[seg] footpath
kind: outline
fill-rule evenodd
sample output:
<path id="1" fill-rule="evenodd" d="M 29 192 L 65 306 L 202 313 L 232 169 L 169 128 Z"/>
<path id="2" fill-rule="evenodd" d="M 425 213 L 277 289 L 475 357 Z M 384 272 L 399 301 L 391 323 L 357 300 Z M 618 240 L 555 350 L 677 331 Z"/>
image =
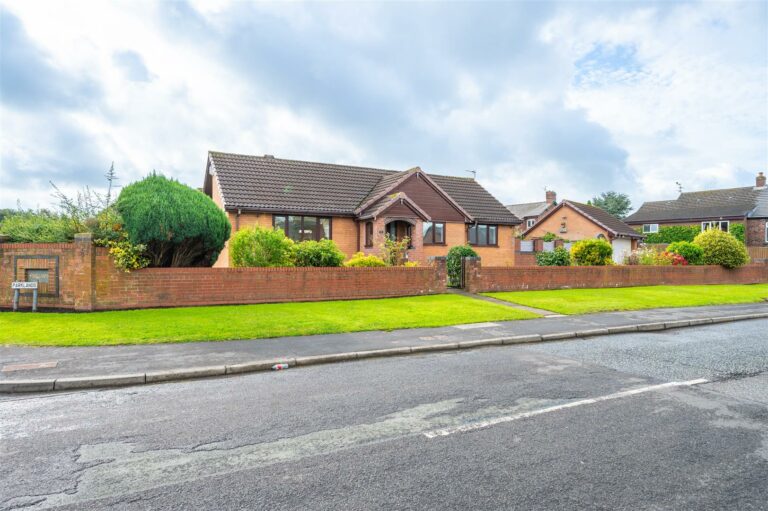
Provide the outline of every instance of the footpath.
<path id="1" fill-rule="evenodd" d="M 567 316 L 552 315 L 537 319 L 492 323 L 482 323 L 435 328 L 360 332 L 354 333 L 230 341 L 111 346 L 67 347 L 32 347 L 5 345 L 0 347 L 0 393 L 53 391 L 143 384 L 271 370 L 275 364 L 286 364 L 289 368 L 315 364 L 343 362 L 375 357 L 413 355 L 434 352 L 534 342 L 541 342 L 577 338 L 700 326 L 715 323 L 768 318 L 768 303 L 660 309 Z"/>

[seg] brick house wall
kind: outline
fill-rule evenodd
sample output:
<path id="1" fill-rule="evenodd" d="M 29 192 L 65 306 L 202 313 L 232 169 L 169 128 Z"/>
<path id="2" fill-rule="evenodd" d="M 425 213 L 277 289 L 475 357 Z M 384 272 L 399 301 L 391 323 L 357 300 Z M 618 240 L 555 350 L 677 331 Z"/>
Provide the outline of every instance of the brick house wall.
<path id="1" fill-rule="evenodd" d="M 746 244 L 749 246 L 759 247 L 764 246 L 768 247 L 768 242 L 766 239 L 766 224 L 768 223 L 768 219 L 748 219 L 745 226 L 746 236 Z"/>
<path id="2" fill-rule="evenodd" d="M 574 241 L 585 239 L 596 238 L 600 233 L 608 239 L 610 235 L 607 231 L 594 223 L 566 204 L 560 211 L 545 219 L 538 222 L 534 227 L 525 237 L 529 239 L 540 238 L 547 233 L 553 233 L 564 239 Z M 562 224 L 565 223 L 566 232 L 561 232 Z"/>

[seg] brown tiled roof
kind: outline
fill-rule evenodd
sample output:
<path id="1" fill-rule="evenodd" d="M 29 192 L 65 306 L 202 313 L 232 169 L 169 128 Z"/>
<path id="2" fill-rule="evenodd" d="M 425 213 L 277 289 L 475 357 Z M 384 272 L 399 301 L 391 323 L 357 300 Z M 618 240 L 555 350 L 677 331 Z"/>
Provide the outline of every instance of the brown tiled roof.
<path id="1" fill-rule="evenodd" d="M 646 202 L 634 213 L 626 218 L 625 222 L 636 223 L 641 223 L 669 221 L 701 220 L 714 218 L 753 217 L 768 217 L 768 188 L 741 187 L 735 188 L 681 193 L 677 199 L 673 200 Z"/>
<path id="2" fill-rule="evenodd" d="M 224 204 L 227 209 L 239 208 L 255 211 L 272 211 L 354 216 L 357 208 L 393 185 L 404 173 L 400 171 L 282 159 L 271 157 L 242 155 L 217 152 L 209 152 L 209 168 L 217 175 Z M 431 179 L 477 222 L 517 225 L 521 221 L 512 214 L 494 197 L 473 179 L 429 174 Z M 205 191 L 210 194 L 211 179 L 206 178 Z"/>
<path id="3" fill-rule="evenodd" d="M 596 224 L 602 227 L 615 236 L 629 237 L 634 238 L 641 238 L 645 237 L 633 228 L 609 213 L 597 207 L 569 200 L 563 200 L 558 206 L 551 209 L 533 226 L 525 231 L 524 235 L 536 228 L 547 218 L 559 211 L 562 207 L 569 206 Z"/>

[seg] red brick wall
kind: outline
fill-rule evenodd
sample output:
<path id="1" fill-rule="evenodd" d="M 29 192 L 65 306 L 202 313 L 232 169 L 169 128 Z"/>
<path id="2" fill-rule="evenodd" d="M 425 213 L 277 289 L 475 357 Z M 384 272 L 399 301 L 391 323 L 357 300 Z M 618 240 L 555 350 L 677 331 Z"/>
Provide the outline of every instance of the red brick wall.
<path id="1" fill-rule="evenodd" d="M 745 227 L 746 243 L 749 246 L 754 246 L 758 247 L 763 246 L 768 246 L 768 241 L 766 241 L 766 224 L 768 219 L 748 219 Z"/>
<path id="2" fill-rule="evenodd" d="M 0 307 L 9 308 L 13 305 L 10 284 L 13 279 L 13 256 L 36 255 L 59 255 L 59 297 L 40 297 L 40 307 L 77 310 L 98 310 L 179 306 L 330 300 L 410 296 L 445 292 L 445 259 L 438 259 L 435 265 L 411 268 L 149 268 L 128 273 L 117 270 L 106 250 L 82 241 L 69 244 L 0 244 L 2 271 L 0 275 Z M 21 302 L 22 308 L 31 306 L 31 297 L 24 296 Z"/>
<path id="3" fill-rule="evenodd" d="M 728 270 L 718 266 L 689 266 L 685 267 L 661 266 L 547 267 L 482 267 L 481 262 L 476 260 L 469 260 L 466 275 L 467 290 L 471 292 L 510 291 L 578 288 L 625 287 L 636 286 L 702 284 L 748 284 L 768 282 L 768 264 L 755 264 L 732 270 Z"/>

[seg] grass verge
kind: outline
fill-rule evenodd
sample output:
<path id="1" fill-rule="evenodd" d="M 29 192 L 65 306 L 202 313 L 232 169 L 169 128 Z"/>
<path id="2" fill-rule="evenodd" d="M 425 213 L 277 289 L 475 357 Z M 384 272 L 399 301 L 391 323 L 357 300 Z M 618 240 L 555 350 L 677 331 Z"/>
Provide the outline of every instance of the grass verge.
<path id="1" fill-rule="evenodd" d="M 446 326 L 467 323 L 527 319 L 538 317 L 532 313 L 456 295 L 434 295 L 426 296 L 385 299 L 179 308 L 83 313 L 0 313 L 0 344 L 51 346 L 82 346 L 247 339 L 409 328 Z"/>
<path id="2" fill-rule="evenodd" d="M 564 314 L 578 314 L 613 311 L 639 310 L 653 308 L 717 305 L 760 302 L 768 298 L 768 283 L 754 285 L 708 285 L 662 286 L 588 289 L 577 289 L 542 291 L 501 292 L 487 293 L 484 295 L 511 302 Z"/>

